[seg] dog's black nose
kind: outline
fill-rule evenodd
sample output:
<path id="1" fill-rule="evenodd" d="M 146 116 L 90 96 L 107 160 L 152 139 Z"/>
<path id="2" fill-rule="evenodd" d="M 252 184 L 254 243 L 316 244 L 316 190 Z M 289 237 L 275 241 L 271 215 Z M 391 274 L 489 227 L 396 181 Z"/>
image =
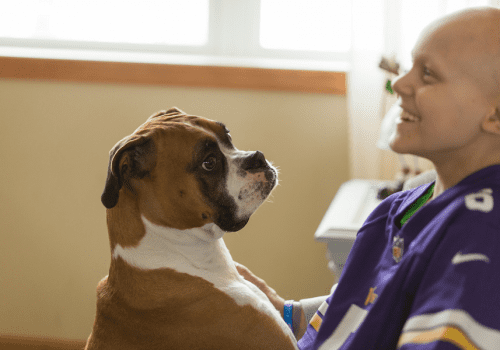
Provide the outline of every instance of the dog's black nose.
<path id="1" fill-rule="evenodd" d="M 247 171 L 252 170 L 267 168 L 267 163 L 265 157 L 263 153 L 259 151 L 256 151 L 249 156 L 243 161 L 242 166 L 243 170 Z"/>

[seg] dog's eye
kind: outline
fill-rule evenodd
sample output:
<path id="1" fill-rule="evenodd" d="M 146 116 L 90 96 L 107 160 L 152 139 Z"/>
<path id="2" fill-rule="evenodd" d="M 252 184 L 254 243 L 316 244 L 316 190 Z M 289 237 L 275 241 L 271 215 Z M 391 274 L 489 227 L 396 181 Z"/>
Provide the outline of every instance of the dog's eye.
<path id="1" fill-rule="evenodd" d="M 204 170 L 210 171 L 214 169 L 216 165 L 217 161 L 215 157 L 211 156 L 210 156 L 203 161 L 202 166 Z"/>

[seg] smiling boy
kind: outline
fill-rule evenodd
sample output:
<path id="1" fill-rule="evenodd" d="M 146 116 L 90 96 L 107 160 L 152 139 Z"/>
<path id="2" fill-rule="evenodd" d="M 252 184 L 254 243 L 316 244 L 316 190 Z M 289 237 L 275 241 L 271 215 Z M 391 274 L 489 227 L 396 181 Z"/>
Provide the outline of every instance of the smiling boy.
<path id="1" fill-rule="evenodd" d="M 393 88 L 402 100 L 401 106 L 404 112 L 390 146 L 395 152 L 419 155 L 432 161 L 436 168 L 438 175 L 433 198 L 474 172 L 493 164 L 500 164 L 500 124 L 499 117 L 500 95 L 500 10 L 492 9 L 477 9 L 463 11 L 431 24 L 422 34 L 413 51 L 413 68 L 393 83 Z"/>
<path id="2" fill-rule="evenodd" d="M 364 349 L 446 350 L 451 349 L 500 349 L 500 9 L 478 8 L 455 13 L 431 24 L 421 35 L 414 49 L 412 69 L 394 82 L 393 88 L 400 98 L 402 112 L 390 143 L 394 152 L 418 155 L 432 161 L 437 171 L 437 181 L 389 197 L 373 211 L 360 229 L 336 289 L 319 308 L 306 329 L 304 325 L 294 324 L 296 334 L 306 333 L 298 343 L 300 349 Z M 241 274 L 258 285 L 269 297 L 281 312 L 285 303 L 273 290 L 243 267 L 238 267 Z"/>

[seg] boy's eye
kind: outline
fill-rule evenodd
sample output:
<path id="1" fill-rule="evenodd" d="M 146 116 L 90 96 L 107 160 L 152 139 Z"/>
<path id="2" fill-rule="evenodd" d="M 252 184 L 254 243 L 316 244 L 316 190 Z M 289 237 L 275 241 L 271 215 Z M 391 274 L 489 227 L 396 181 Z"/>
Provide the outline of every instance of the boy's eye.
<path id="1" fill-rule="evenodd" d="M 436 79 L 436 77 L 434 73 L 431 70 L 424 66 L 422 69 L 422 78 L 426 83 L 431 82 Z"/>

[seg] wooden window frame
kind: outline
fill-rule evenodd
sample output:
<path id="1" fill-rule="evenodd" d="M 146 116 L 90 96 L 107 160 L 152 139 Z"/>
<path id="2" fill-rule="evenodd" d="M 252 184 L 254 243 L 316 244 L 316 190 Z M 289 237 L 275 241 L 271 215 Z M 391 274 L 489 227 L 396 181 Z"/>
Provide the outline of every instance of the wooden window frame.
<path id="1" fill-rule="evenodd" d="M 82 340 L 70 340 L 60 339 L 40 338 L 20 336 L 16 336 L 0 335 L 0 349 L 11 350 L 81 350 L 86 346 L 86 341 Z"/>
<path id="2" fill-rule="evenodd" d="M 346 95 L 346 72 L 340 72 L 306 70 L 211 66 L 145 63 L 114 62 L 81 60 L 14 57 L 0 57 L 0 78 L 59 81 L 67 82 L 102 83 L 133 84 L 214 88 L 243 89 L 274 91 L 287 91 L 341 95 Z"/>

